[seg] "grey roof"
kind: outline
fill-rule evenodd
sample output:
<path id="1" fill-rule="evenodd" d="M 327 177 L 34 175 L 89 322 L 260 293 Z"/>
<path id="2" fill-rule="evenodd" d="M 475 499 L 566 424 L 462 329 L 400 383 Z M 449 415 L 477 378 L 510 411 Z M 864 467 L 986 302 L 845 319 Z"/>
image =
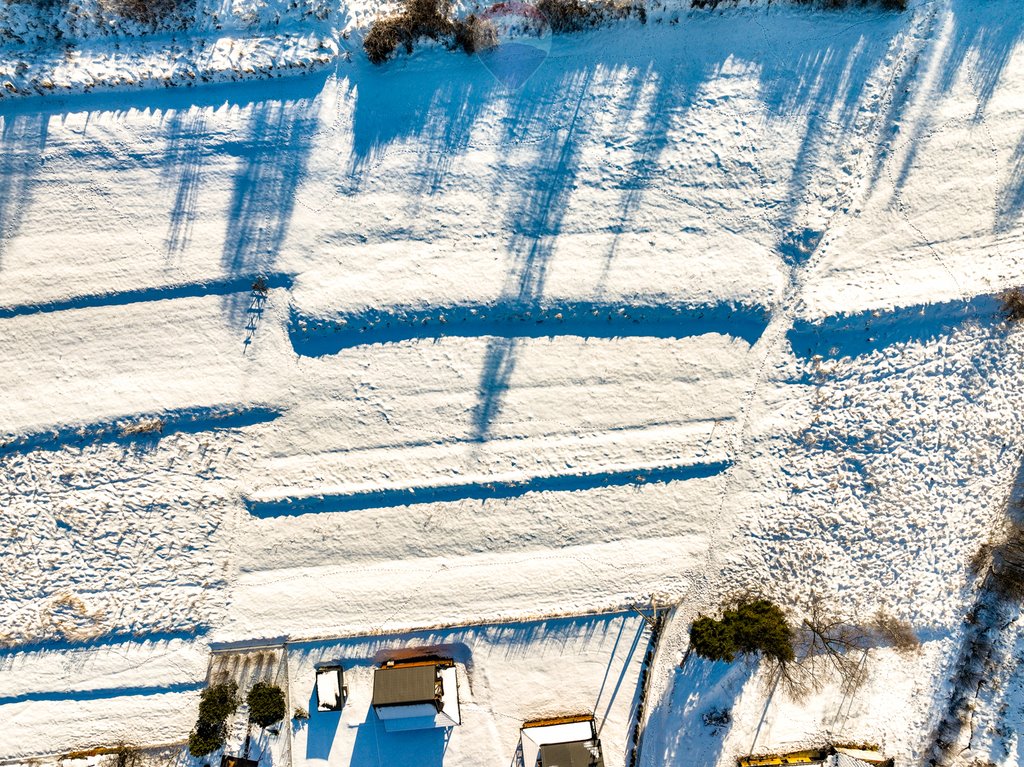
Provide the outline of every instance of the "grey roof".
<path id="1" fill-rule="evenodd" d="M 592 740 L 563 743 L 542 745 L 540 749 L 540 767 L 604 767 L 599 740 Z"/>
<path id="2" fill-rule="evenodd" d="M 375 670 L 374 677 L 372 706 L 407 705 L 421 703 L 436 703 L 437 695 L 437 673 L 435 665 L 421 665 L 423 666 L 380 668 Z"/>

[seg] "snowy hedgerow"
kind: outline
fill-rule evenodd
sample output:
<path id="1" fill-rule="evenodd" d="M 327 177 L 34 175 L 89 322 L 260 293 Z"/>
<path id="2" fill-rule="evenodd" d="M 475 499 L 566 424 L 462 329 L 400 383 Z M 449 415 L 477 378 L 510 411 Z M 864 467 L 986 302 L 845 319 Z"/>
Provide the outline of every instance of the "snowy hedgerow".
<path id="1" fill-rule="evenodd" d="M 380 64 L 388 60 L 398 46 L 402 45 L 407 53 L 411 53 L 415 42 L 423 38 L 439 41 L 450 39 L 454 32 L 454 25 L 451 16 L 451 5 L 449 0 L 406 0 L 403 8 L 399 13 L 375 20 L 364 38 L 363 45 L 370 61 L 376 64 Z"/>
<path id="2" fill-rule="evenodd" d="M 212 685 L 202 692 L 199 708 L 199 713 L 196 725 L 189 737 L 189 751 L 194 756 L 203 756 L 216 750 L 224 744 L 227 732 L 226 721 L 234 713 L 238 705 L 237 694 L 237 685 L 233 682 L 225 682 L 216 685 Z"/>
<path id="3" fill-rule="evenodd" d="M 646 9 L 643 2 L 625 0 L 539 0 L 536 7 L 546 18 L 553 32 L 558 33 L 567 33 L 576 32 L 595 27 L 608 21 L 628 18 L 635 15 L 642 23 L 646 23 Z"/>
<path id="4" fill-rule="evenodd" d="M 400 45 L 410 54 L 416 41 L 425 38 L 440 42 L 450 49 L 460 49 L 469 54 L 497 45 L 499 32 L 493 22 L 483 17 L 472 14 L 463 19 L 452 18 L 450 0 L 406 0 L 405 6 L 399 13 L 375 20 L 364 38 L 363 46 L 371 63 L 380 64 L 388 60 Z"/>
<path id="5" fill-rule="evenodd" d="M 282 720 L 286 714 L 285 697 L 281 688 L 266 682 L 258 682 L 248 691 L 247 700 L 250 720 L 254 723 L 263 728 Z"/>

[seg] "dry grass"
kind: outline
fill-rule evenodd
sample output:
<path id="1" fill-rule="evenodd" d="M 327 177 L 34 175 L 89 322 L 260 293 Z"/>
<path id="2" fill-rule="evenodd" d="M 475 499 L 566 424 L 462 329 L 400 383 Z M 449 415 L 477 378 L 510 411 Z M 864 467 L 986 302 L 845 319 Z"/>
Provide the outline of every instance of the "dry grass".
<path id="1" fill-rule="evenodd" d="M 166 422 L 159 418 L 147 418 L 132 422 L 122 425 L 119 432 L 121 437 L 126 437 L 137 436 L 147 434 L 157 434 L 162 433 Z"/>

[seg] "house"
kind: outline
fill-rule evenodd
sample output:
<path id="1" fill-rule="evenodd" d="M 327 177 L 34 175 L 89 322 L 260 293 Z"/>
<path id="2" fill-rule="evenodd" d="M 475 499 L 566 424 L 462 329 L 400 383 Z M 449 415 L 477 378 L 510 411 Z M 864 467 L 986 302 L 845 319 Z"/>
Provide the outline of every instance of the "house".
<path id="1" fill-rule="evenodd" d="M 525 767 L 604 767 L 602 751 L 593 716 L 588 714 L 525 722 L 521 731 L 521 745 Z"/>
<path id="2" fill-rule="evenodd" d="M 456 669 L 453 661 L 449 659 L 429 659 L 416 661 L 389 662 L 374 672 L 372 704 L 374 710 L 388 732 L 405 730 L 455 726 L 461 724 Z"/>
<path id="3" fill-rule="evenodd" d="M 344 682 L 343 668 L 339 665 L 327 665 L 316 668 L 316 690 L 318 711 L 337 711 L 343 707 L 347 692 Z"/>

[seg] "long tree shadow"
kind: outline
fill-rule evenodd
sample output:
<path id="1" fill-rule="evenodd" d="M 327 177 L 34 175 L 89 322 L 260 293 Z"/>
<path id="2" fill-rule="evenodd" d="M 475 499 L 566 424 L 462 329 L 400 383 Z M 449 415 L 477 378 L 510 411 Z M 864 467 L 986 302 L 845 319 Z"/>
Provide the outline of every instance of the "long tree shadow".
<path id="1" fill-rule="evenodd" d="M 835 154 L 845 149 L 844 138 L 854 131 L 862 111 L 870 106 L 872 100 L 868 89 L 899 36 L 906 19 L 899 15 L 863 12 L 863 19 L 872 26 L 861 33 L 848 31 L 826 38 L 812 37 L 795 56 L 795 62 L 780 54 L 778 44 L 764 51 L 765 63 L 761 75 L 765 103 L 773 117 L 788 120 L 797 115 L 805 120 L 803 133 L 777 214 L 780 255 L 789 266 L 799 266 L 813 253 L 823 233 L 818 223 L 803 221 L 811 196 L 819 193 L 812 185 L 815 176 L 836 165 Z M 821 22 L 790 11 L 790 20 L 796 30 L 803 28 L 811 35 L 810 26 Z M 783 39 L 793 32 L 780 33 Z"/>
<path id="2" fill-rule="evenodd" d="M 794 352 L 798 357 L 809 358 L 819 356 L 826 358 L 857 357 L 898 344 L 919 343 L 946 335 L 969 322 L 991 323 L 1000 320 L 998 297 L 990 295 L 980 295 L 968 300 L 959 300 L 885 310 L 871 310 L 848 315 L 835 315 L 819 321 L 797 320 L 787 335 Z"/>
<path id="3" fill-rule="evenodd" d="M 173 200 L 166 238 L 167 259 L 174 261 L 185 249 L 191 238 L 193 226 L 197 217 L 200 182 L 206 144 L 206 111 L 200 108 L 181 111 L 175 110 L 167 121 L 167 151 L 163 175 L 164 183 L 173 189 Z"/>
<path id="4" fill-rule="evenodd" d="M 1024 210 L 1024 132 L 1021 137 L 1011 160 L 1008 178 L 1002 185 L 996 204 L 995 223 L 995 230 L 1000 233 L 1007 232 L 1020 223 Z"/>
<path id="5" fill-rule="evenodd" d="M 469 144 L 472 128 L 483 110 L 490 107 L 496 84 L 492 79 L 466 66 L 465 60 L 454 59 L 465 69 L 454 77 L 439 74 L 438 68 L 406 69 L 393 65 L 379 67 L 360 62 L 357 66 L 356 107 L 353 117 L 351 158 L 339 191 L 350 194 L 360 190 L 370 179 L 390 147 L 414 140 L 418 145 L 418 158 L 414 174 L 414 189 L 421 194 L 435 195 L 441 188 L 454 161 Z M 446 60 L 446 68 L 454 63 Z"/>
<path id="6" fill-rule="evenodd" d="M 710 661 L 691 655 L 674 674 L 667 698 L 657 706 L 649 724 L 645 738 L 645 751 L 647 755 L 654 754 L 655 763 L 669 767 L 712 767 L 720 761 L 724 742 L 732 726 L 732 709 L 755 668 L 753 664 L 741 661 L 730 664 Z"/>
<path id="7" fill-rule="evenodd" d="M 531 169 L 532 187 L 521 202 L 511 206 L 508 227 L 512 233 L 509 245 L 510 268 L 499 300 L 521 313 L 539 310 L 552 250 L 575 185 L 580 153 L 585 140 L 586 125 L 581 112 L 589 95 L 594 75 L 592 68 L 572 73 L 558 82 L 544 81 L 559 94 L 558 99 L 540 98 L 529 89 L 520 94 L 520 102 L 529 99 L 533 104 L 554 102 L 557 120 L 565 126 L 545 143 L 536 162 Z M 473 416 L 473 440 L 481 442 L 487 439 L 514 370 L 518 342 L 516 338 L 496 337 L 489 342 L 485 352 L 478 390 L 478 403 Z"/>
<path id="8" fill-rule="evenodd" d="M 928 48 L 922 58 L 922 66 L 937 72 L 937 77 L 923 80 L 923 89 L 916 97 L 929 106 L 937 104 L 949 95 L 960 78 L 967 77 L 977 99 L 977 105 L 972 118 L 976 123 L 982 120 L 1014 52 L 1024 38 L 1024 14 L 1020 13 L 1019 3 L 1009 0 L 979 6 L 970 0 L 952 0 L 940 23 L 945 26 L 944 33 L 934 35 L 928 42 Z M 904 139 L 909 147 L 895 177 L 895 194 L 904 188 L 915 165 L 918 154 L 929 136 L 938 126 L 939 117 L 937 111 L 931 109 L 917 120 L 909 137 Z M 893 115 L 892 125 L 896 126 L 904 119 L 902 114 Z M 997 228 L 1004 222 L 997 219 Z"/>
<path id="9" fill-rule="evenodd" d="M 247 275 L 271 272 L 274 268 L 288 233 L 293 214 L 298 187 L 305 176 L 313 135 L 316 131 L 318 106 L 315 97 L 293 100 L 271 100 L 256 102 L 250 108 L 246 138 L 235 148 L 239 155 L 240 168 L 234 181 L 221 260 L 223 270 L 230 275 Z M 232 323 L 249 323 L 252 297 L 244 294 L 234 294 L 225 298 L 225 311 Z"/>
<path id="10" fill-rule="evenodd" d="M 16 113 L 0 116 L 0 269 L 3 268 L 7 242 L 17 234 L 25 213 L 31 202 L 32 181 L 38 172 L 46 144 L 49 115 Z"/>

